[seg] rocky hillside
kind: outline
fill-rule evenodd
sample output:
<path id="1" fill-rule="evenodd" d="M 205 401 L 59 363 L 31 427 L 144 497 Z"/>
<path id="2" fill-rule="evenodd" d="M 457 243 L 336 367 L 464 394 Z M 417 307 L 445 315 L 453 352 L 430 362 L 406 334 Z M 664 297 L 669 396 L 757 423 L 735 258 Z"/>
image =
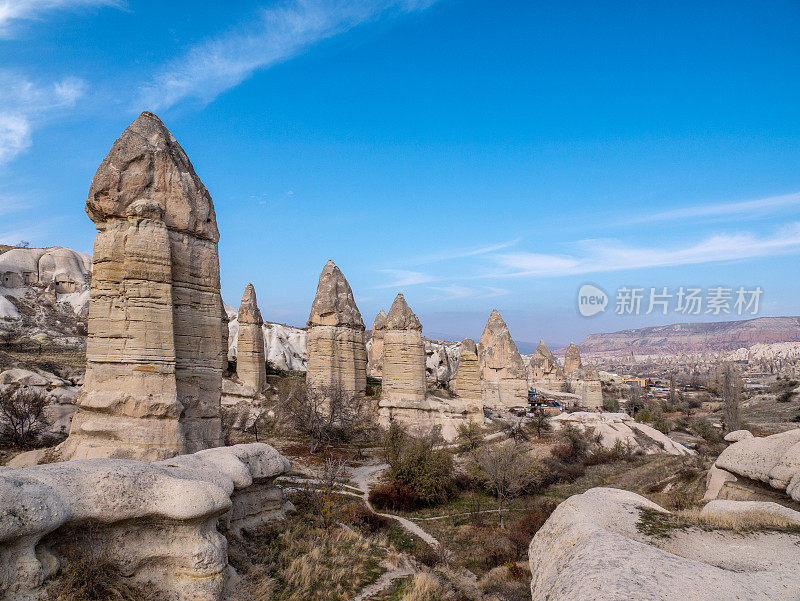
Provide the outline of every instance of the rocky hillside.
<path id="1" fill-rule="evenodd" d="M 671 325 L 624 330 L 618 332 L 594 334 L 587 336 L 579 345 L 581 353 L 591 356 L 621 357 L 634 355 L 669 355 L 681 353 L 711 353 L 733 351 L 759 344 L 769 344 L 793 342 L 800 342 L 800 317 L 762 317 L 749 320 L 707 323 L 680 323 Z"/>

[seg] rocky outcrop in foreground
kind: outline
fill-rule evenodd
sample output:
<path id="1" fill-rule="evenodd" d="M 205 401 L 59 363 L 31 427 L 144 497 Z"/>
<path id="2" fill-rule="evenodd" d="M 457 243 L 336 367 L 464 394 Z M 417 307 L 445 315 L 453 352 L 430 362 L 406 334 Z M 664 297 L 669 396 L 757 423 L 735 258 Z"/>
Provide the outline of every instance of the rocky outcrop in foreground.
<path id="1" fill-rule="evenodd" d="M 800 428 L 765 437 L 748 437 L 740 432 L 735 438 L 740 439 L 724 450 L 717 459 L 709 474 L 706 499 L 769 500 L 776 492 L 787 496 L 800 504 Z"/>
<path id="2" fill-rule="evenodd" d="M 229 573 L 226 534 L 284 522 L 286 502 L 281 488 L 273 484 L 273 480 L 290 469 L 290 463 L 272 447 L 261 442 L 206 450 L 156 463 L 114 459 L 93 459 L 36 466 L 18 470 L 0 467 L 0 598 L 4 601 L 36 601 L 44 594 L 46 587 L 64 563 L 81 559 L 107 562 L 132 582 L 144 586 L 159 598 L 181 601 L 220 601 Z"/>
<path id="3" fill-rule="evenodd" d="M 800 599 L 800 580 L 797 576 L 800 536 L 795 533 L 751 530 L 736 532 L 693 527 L 675 528 L 665 537 L 648 536 L 636 528 L 644 510 L 669 514 L 665 509 L 632 492 L 606 488 L 595 488 L 562 502 L 532 539 L 529 549 L 529 561 L 532 574 L 531 590 L 533 601 L 628 601 L 632 600 L 669 601 L 786 601 Z M 714 511 L 725 516 L 730 509 L 715 506 Z"/>
<path id="4" fill-rule="evenodd" d="M 123 132 L 97 170 L 86 203 L 86 212 L 98 228 L 94 250 L 85 382 L 68 439 L 57 449 L 60 459 L 111 457 L 156 460 L 221 445 L 220 397 L 222 372 L 226 364 L 227 330 L 224 325 L 217 244 L 219 237 L 212 200 L 180 145 L 155 114 L 144 112 Z"/>
<path id="5" fill-rule="evenodd" d="M 673 455 L 695 455 L 694 451 L 676 442 L 658 430 L 642 423 L 637 422 L 630 416 L 624 413 L 573 412 L 561 414 L 551 418 L 550 422 L 557 431 L 568 424 L 582 431 L 591 430 L 593 435 L 600 437 L 600 444 L 607 449 L 613 448 L 617 443 L 621 443 L 627 449 L 634 453 L 653 454 L 663 453 Z"/>

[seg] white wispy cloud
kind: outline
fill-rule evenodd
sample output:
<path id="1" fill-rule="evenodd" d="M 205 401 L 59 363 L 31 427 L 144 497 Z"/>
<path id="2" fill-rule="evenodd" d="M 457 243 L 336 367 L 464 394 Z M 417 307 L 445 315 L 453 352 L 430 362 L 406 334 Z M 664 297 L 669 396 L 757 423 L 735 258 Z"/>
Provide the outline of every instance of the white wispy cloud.
<path id="1" fill-rule="evenodd" d="M 294 0 L 278 6 L 262 9 L 251 21 L 212 39 L 201 42 L 189 48 L 184 55 L 170 62 L 147 84 L 140 89 L 139 104 L 156 111 L 168 108 L 186 99 L 192 99 L 206 103 L 248 78 L 257 70 L 266 68 L 287 60 L 301 53 L 317 42 L 335 36 L 390 12 L 413 12 L 428 8 L 436 0 Z"/>
<path id="2" fill-rule="evenodd" d="M 473 298 L 479 299 L 492 298 L 505 295 L 510 292 L 506 289 L 488 286 L 472 287 L 454 284 L 445 286 L 431 286 L 428 288 L 439 293 L 434 297 L 427 300 L 426 302 L 433 302 L 454 300 L 458 299 Z"/>
<path id="3" fill-rule="evenodd" d="M 31 145 L 32 131 L 56 111 L 72 107 L 86 93 L 86 82 L 76 77 L 66 77 L 59 81 L 48 84 L 37 83 L 14 71 L 0 69 L 0 145 L 0 165 L 11 160 Z"/>
<path id="4" fill-rule="evenodd" d="M 522 238 L 517 238 L 512 240 L 470 248 L 454 249 L 438 253 L 434 253 L 422 256 L 406 259 L 403 263 L 409 265 L 420 265 L 479 256 L 485 255 L 509 248 L 514 246 L 520 242 Z"/>
<path id="5" fill-rule="evenodd" d="M 800 192 L 774 196 L 751 200 L 700 205 L 686 207 L 632 217 L 624 220 L 624 224 L 649 223 L 679 220 L 692 220 L 706 218 L 733 217 L 763 213 L 768 213 L 794 206 L 800 206 Z"/>
<path id="6" fill-rule="evenodd" d="M 729 261 L 800 253 L 800 222 L 795 222 L 768 236 L 760 236 L 747 232 L 714 235 L 688 246 L 664 248 L 634 246 L 613 240 L 585 240 L 576 244 L 579 251 L 573 255 L 554 255 L 525 252 L 497 254 L 490 257 L 502 270 L 492 274 L 492 277 L 518 277 L 522 276 L 555 277 L 582 274 Z"/>
<path id="7" fill-rule="evenodd" d="M 10 36 L 13 30 L 13 26 L 16 22 L 40 19 L 46 14 L 58 11 L 73 10 L 110 6 L 120 6 L 124 4 L 121 0 L 0 0 L 0 38 Z"/>
<path id="8" fill-rule="evenodd" d="M 422 284 L 432 282 L 438 279 L 434 276 L 417 271 L 392 269 L 381 269 L 380 272 L 390 275 L 393 279 L 391 282 L 381 285 L 375 287 L 378 288 L 394 288 Z"/>

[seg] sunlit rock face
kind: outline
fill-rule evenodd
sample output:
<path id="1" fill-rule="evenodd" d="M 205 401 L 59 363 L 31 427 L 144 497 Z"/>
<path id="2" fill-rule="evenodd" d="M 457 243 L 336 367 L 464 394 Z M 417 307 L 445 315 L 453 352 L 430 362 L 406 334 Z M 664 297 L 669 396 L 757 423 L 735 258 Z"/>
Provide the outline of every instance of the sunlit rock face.
<path id="1" fill-rule="evenodd" d="M 321 274 L 308 321 L 307 364 L 306 379 L 309 390 L 323 395 L 333 389 L 339 389 L 348 396 L 364 397 L 366 388 L 367 356 L 364 337 L 365 327 L 349 284 L 340 270 L 332 261 L 328 261 Z"/>
<path id="2" fill-rule="evenodd" d="M 217 224 L 212 200 L 180 145 L 155 114 L 144 112 L 123 132 L 99 167 L 90 188 L 85 210 L 98 229 L 95 241 L 88 328 L 86 377 L 68 439 L 58 448 L 61 459 L 101 457 L 133 458 L 153 461 L 221 444 L 220 405 L 221 376 L 226 363 L 227 333 L 220 291 Z"/>
<path id="3" fill-rule="evenodd" d="M 252 284 L 247 284 L 238 313 L 238 337 L 236 374 L 241 383 L 252 388 L 257 393 L 261 392 L 264 387 L 266 379 L 266 368 L 264 338 L 262 329 L 263 320 L 257 304 L 257 300 L 255 290 Z"/>
<path id="4" fill-rule="evenodd" d="M 384 337 L 382 394 L 384 399 L 424 402 L 427 388 L 425 347 L 421 336 L 422 326 L 417 317 L 409 307 L 402 294 L 398 294 L 387 316 L 386 331 Z"/>
<path id="5" fill-rule="evenodd" d="M 527 406 L 527 378 L 525 366 L 506 324 L 497 310 L 492 310 L 478 345 L 478 354 L 482 384 L 484 406 L 500 409 Z"/>

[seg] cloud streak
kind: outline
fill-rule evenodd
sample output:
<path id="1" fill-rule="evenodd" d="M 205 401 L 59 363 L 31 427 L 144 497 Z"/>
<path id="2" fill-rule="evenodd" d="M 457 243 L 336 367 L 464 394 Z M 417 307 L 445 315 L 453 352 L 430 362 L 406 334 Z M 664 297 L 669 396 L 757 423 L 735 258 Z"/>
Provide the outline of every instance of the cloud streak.
<path id="1" fill-rule="evenodd" d="M 294 0 L 283 5 L 262 9 L 253 20 L 215 38 L 201 42 L 189 48 L 183 56 L 168 63 L 153 79 L 140 90 L 139 105 L 155 110 L 163 110 L 188 99 L 208 103 L 225 91 L 240 84 L 258 70 L 268 68 L 300 54 L 316 43 L 345 32 L 361 24 L 388 13 L 410 13 L 428 8 L 436 0 Z"/>
<path id="2" fill-rule="evenodd" d="M 0 38 L 11 37 L 13 30 L 14 22 L 36 20 L 46 14 L 58 11 L 73 10 L 111 6 L 120 6 L 124 3 L 119 0 L 0 0 Z"/>
<path id="3" fill-rule="evenodd" d="M 72 107 L 85 93 L 87 87 L 85 81 L 74 77 L 66 77 L 59 81 L 49 84 L 37 83 L 14 71 L 0 70 L 0 107 L 0 165 L 9 162 L 31 145 L 33 130 L 56 111 Z"/>
<path id="4" fill-rule="evenodd" d="M 641 216 L 625 220 L 624 224 L 650 223 L 679 220 L 686 220 L 721 217 L 738 217 L 744 215 L 773 212 L 782 209 L 800 205 L 800 192 L 775 196 L 752 200 L 685 207 Z"/>
<path id="5" fill-rule="evenodd" d="M 800 222 L 795 222 L 769 236 L 757 236 L 751 233 L 718 234 L 686 247 L 678 248 L 657 248 L 628 245 L 614 240 L 588 240 L 577 243 L 580 252 L 573 255 L 553 255 L 523 252 L 499 254 L 490 257 L 503 271 L 494 273 L 491 277 L 520 277 L 524 276 L 553 277 L 628 270 L 741 260 L 798 253 L 800 249 Z"/>

